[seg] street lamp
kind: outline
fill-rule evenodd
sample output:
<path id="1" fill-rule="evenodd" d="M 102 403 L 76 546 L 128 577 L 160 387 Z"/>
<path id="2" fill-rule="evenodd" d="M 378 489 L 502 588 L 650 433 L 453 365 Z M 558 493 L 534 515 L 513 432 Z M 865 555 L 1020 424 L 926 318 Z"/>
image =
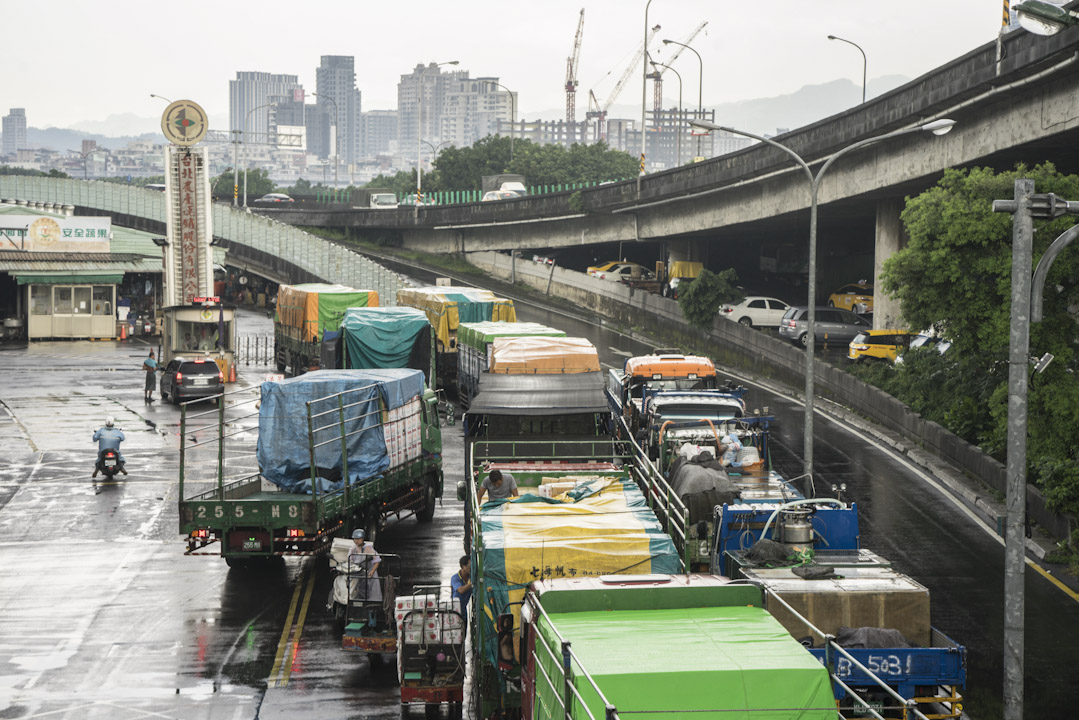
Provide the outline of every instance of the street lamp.
<path id="1" fill-rule="evenodd" d="M 334 186 L 335 192 L 338 186 L 339 142 L 338 111 L 338 107 L 335 100 L 332 96 L 326 95 L 326 99 L 330 101 L 334 107 L 334 163 L 335 167 L 334 182 Z M 318 93 L 312 93 L 312 96 L 319 97 Z"/>
<path id="2" fill-rule="evenodd" d="M 850 152 L 875 143 L 918 132 L 930 132 L 935 135 L 945 135 L 955 124 L 955 120 L 941 119 L 924 124 L 861 140 L 832 154 L 814 175 L 807 162 L 791 149 L 769 138 L 700 120 L 689 121 L 691 125 L 708 130 L 719 130 L 755 139 L 777 148 L 787 154 L 801 167 L 810 183 L 811 198 L 809 248 L 806 348 L 804 440 L 804 472 L 807 479 L 807 496 L 812 496 L 814 392 L 815 379 L 814 374 L 816 299 L 816 251 L 818 191 L 822 177 L 836 160 Z"/>
<path id="3" fill-rule="evenodd" d="M 84 172 L 84 180 L 88 180 L 87 165 L 87 158 L 97 152 L 106 152 L 106 157 L 105 174 L 107 178 L 107 159 L 108 153 L 106 149 L 102 148 L 95 148 L 85 152 L 74 150 L 69 151 L 79 154 L 83 160 Z"/>
<path id="4" fill-rule="evenodd" d="M 512 164 L 514 153 L 515 118 L 515 108 L 516 98 L 515 93 L 507 88 L 503 85 L 495 81 L 487 80 L 488 83 L 498 86 L 505 90 L 510 94 L 511 104 L 511 162 Z"/>
<path id="5" fill-rule="evenodd" d="M 702 102 L 703 92 L 703 60 L 696 50 L 687 44 L 667 39 L 663 39 L 663 44 L 672 44 L 691 50 L 697 57 L 700 65 L 699 72 L 699 84 L 698 107 L 697 117 L 703 120 L 703 106 Z M 701 157 L 701 151 L 702 135 L 697 135 L 697 146 L 696 157 Z"/>
<path id="6" fill-rule="evenodd" d="M 1053 35 L 1070 26 L 1079 24 L 1079 13 L 1061 7 L 1041 0 L 1027 0 L 1015 8 L 1020 26 L 1030 32 L 1040 35 Z"/>
<path id="7" fill-rule="evenodd" d="M 849 40 L 832 35 L 828 35 L 828 40 L 837 40 L 851 45 L 858 49 L 861 53 L 863 58 L 863 72 L 862 95 L 862 102 L 864 105 L 866 98 L 866 75 L 867 65 L 866 56 L 863 49 L 857 44 Z"/>
<path id="8" fill-rule="evenodd" d="M 243 207 L 247 209 L 247 185 L 248 165 L 246 157 L 246 146 L 248 142 L 248 122 L 251 116 L 256 111 L 268 107 L 274 107 L 277 103 L 267 103 L 253 108 L 247 112 L 244 122 L 244 144 L 243 155 L 244 177 Z"/>
<path id="9" fill-rule="evenodd" d="M 665 68 L 673 72 L 678 79 L 679 87 L 678 115 L 676 125 L 676 167 L 682 164 L 681 146 L 682 124 L 682 80 L 680 74 L 670 66 L 662 63 L 651 61 L 651 65 Z"/>
<path id="10" fill-rule="evenodd" d="M 646 136 L 645 129 L 647 92 L 648 66 L 648 62 L 642 62 L 642 98 L 641 125 L 640 129 L 641 137 L 640 166 L 637 183 L 638 196 L 640 193 L 640 179 L 644 172 L 646 148 Z M 644 54 L 644 58 L 648 60 L 648 52 L 647 48 L 648 40 L 648 18 L 649 6 L 653 0 L 648 0 L 646 4 L 644 16 L 644 38 L 642 47 Z"/>
<path id="11" fill-rule="evenodd" d="M 418 78 L 417 117 L 417 190 L 416 195 L 418 204 L 422 196 L 422 163 L 423 99 L 424 91 L 423 80 L 427 72 L 433 68 L 437 68 L 446 65 L 458 65 L 460 62 L 455 60 L 438 63 L 434 63 L 425 67 L 420 73 Z M 419 204 L 415 205 L 415 217 L 418 217 Z"/>
<path id="12" fill-rule="evenodd" d="M 163 100 L 169 104 L 171 105 L 172 101 L 169 99 L 159 95 L 151 93 L 150 96 L 151 98 L 155 98 Z"/>

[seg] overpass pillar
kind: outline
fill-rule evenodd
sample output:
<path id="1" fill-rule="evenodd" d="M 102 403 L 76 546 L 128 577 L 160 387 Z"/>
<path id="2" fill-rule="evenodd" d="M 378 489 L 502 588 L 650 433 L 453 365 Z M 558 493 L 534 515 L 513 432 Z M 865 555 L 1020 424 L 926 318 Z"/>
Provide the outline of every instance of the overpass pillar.
<path id="1" fill-rule="evenodd" d="M 887 296 L 880 290 L 880 276 L 883 263 L 895 253 L 906 245 L 908 238 L 899 217 L 904 205 L 902 198 L 889 198 L 877 202 L 876 215 L 874 275 L 874 329 L 900 328 L 900 305 L 898 300 Z"/>

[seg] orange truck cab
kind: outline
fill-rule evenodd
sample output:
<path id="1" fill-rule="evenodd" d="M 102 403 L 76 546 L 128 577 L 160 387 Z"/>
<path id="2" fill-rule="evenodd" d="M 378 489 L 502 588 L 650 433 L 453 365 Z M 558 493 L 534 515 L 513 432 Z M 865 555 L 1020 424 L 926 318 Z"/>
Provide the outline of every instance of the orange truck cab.
<path id="1" fill-rule="evenodd" d="M 653 390 L 692 390 L 715 389 L 719 386 L 713 361 L 707 357 L 676 354 L 652 354 L 627 359 L 622 373 L 612 370 L 608 385 L 608 393 L 615 411 L 623 415 L 631 431 L 635 433 L 639 425 L 642 400 L 645 388 Z"/>

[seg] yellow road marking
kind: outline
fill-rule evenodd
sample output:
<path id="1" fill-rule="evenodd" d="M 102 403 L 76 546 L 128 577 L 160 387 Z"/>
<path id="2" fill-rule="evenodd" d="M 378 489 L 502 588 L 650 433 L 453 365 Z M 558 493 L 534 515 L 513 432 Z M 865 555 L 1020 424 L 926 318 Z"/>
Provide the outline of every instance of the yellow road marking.
<path id="1" fill-rule="evenodd" d="M 302 577 L 296 584 L 291 600 L 290 606 L 288 611 L 270 675 L 268 683 L 268 687 L 276 687 L 276 679 L 280 669 L 282 660 L 285 652 L 292 627 L 292 618 L 299 600 L 301 589 L 303 585 Z"/>
<path id="2" fill-rule="evenodd" d="M 315 582 L 315 573 L 311 572 L 309 576 L 305 593 L 301 608 L 297 619 L 291 652 L 289 654 L 289 663 L 285 665 L 280 685 L 282 687 L 287 686 L 291 673 L 295 657 L 298 651 L 300 639 L 305 621 Z"/>
<path id="3" fill-rule="evenodd" d="M 1027 564 L 1074 600 L 1079 602 L 1079 594 L 1057 579 L 1049 572 L 1031 560 L 1027 559 Z"/>

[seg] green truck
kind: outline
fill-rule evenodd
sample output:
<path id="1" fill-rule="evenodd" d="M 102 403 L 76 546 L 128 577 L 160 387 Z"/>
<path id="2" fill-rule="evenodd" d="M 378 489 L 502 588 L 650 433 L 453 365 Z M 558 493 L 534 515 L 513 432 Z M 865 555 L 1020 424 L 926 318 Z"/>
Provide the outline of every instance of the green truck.
<path id="1" fill-rule="evenodd" d="M 276 382 L 265 382 L 258 388 L 229 395 L 228 408 L 238 411 L 258 409 L 257 471 L 237 475 L 236 463 L 249 453 L 242 446 L 244 430 L 236 430 L 236 417 L 226 422 L 224 404 L 212 411 L 192 415 L 184 405 L 181 416 L 179 531 L 186 538 L 187 554 L 221 555 L 230 566 L 254 564 L 286 555 L 313 555 L 327 553 L 334 538 L 362 527 L 373 544 L 384 521 L 415 515 L 420 522 L 430 521 L 442 492 L 441 437 L 435 394 L 425 386 L 422 372 L 410 369 L 326 370 Z M 227 450 L 228 443 L 240 443 L 240 452 Z"/>
<path id="2" fill-rule="evenodd" d="M 288 370 L 295 376 L 312 369 L 338 367 L 336 359 L 340 354 L 337 348 L 340 336 L 340 324 L 349 308 L 379 306 L 379 297 L 377 291 L 356 289 L 344 286 L 316 283 L 294 285 L 281 285 L 278 292 L 274 322 L 275 364 L 279 373 Z"/>
<path id="3" fill-rule="evenodd" d="M 827 669 L 811 655 L 765 610 L 760 589 L 710 575 L 614 576 L 543 580 L 533 584 L 520 609 L 521 631 L 515 646 L 521 660 L 521 716 L 523 720 L 629 720 L 636 717 L 657 718 L 805 720 L 835 720 L 837 713 Z"/>

